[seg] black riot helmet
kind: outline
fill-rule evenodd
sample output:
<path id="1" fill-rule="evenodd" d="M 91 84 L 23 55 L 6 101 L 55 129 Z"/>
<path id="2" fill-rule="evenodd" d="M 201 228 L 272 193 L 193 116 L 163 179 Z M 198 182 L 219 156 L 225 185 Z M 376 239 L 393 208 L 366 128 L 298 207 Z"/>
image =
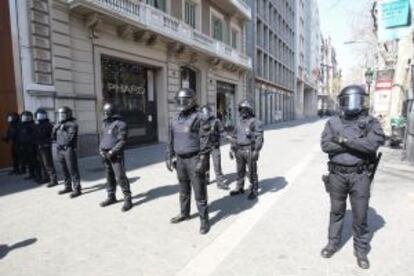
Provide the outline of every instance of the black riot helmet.
<path id="1" fill-rule="evenodd" d="M 194 90 L 193 90 L 189 88 L 181 88 L 181 89 L 177 91 L 175 99 L 177 108 L 180 112 L 184 112 L 189 110 L 195 107 L 196 105 L 196 96 Z"/>
<path id="2" fill-rule="evenodd" d="M 252 117 L 254 116 L 254 112 L 253 107 L 251 103 L 248 99 L 243 99 L 239 104 L 238 108 L 240 115 L 244 118 Z"/>
<path id="3" fill-rule="evenodd" d="M 116 105 L 112 103 L 105 103 L 103 107 L 103 114 L 105 119 L 108 119 L 113 117 L 114 116 L 119 114 Z"/>
<path id="4" fill-rule="evenodd" d="M 7 121 L 10 125 L 10 123 L 14 123 L 18 122 L 19 116 L 16 112 L 11 112 L 7 114 Z"/>
<path id="5" fill-rule="evenodd" d="M 369 96 L 363 87 L 358 85 L 350 85 L 343 88 L 338 96 L 339 105 L 342 110 L 346 116 L 356 116 L 360 114 L 360 113 L 369 109 Z"/>
<path id="6" fill-rule="evenodd" d="M 58 122 L 61 123 L 66 121 L 72 119 L 72 112 L 71 108 L 67 107 L 68 106 L 63 106 L 58 109 L 57 116 Z"/>
<path id="7" fill-rule="evenodd" d="M 33 122 L 33 116 L 32 112 L 28 111 L 23 111 L 20 116 L 20 119 L 22 123 L 26 123 Z"/>
<path id="8" fill-rule="evenodd" d="M 48 120 L 48 115 L 46 111 L 47 110 L 45 110 L 41 108 L 39 108 L 35 113 L 35 119 L 39 122 L 45 121 Z"/>
<path id="9" fill-rule="evenodd" d="M 200 109 L 200 111 L 202 115 L 202 117 L 206 120 L 210 119 L 215 116 L 214 115 L 212 109 L 209 105 L 203 105 Z"/>

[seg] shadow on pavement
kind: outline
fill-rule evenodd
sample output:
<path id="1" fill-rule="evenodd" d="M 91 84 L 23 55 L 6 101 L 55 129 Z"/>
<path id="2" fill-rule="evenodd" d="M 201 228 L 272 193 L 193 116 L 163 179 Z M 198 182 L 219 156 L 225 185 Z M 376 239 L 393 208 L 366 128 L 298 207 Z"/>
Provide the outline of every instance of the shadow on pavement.
<path id="1" fill-rule="evenodd" d="M 160 199 L 158 198 L 169 196 L 173 194 L 177 194 L 179 189 L 178 188 L 178 184 L 173 184 L 175 185 L 168 185 L 160 187 L 155 188 L 148 191 L 147 192 L 138 194 L 132 197 L 133 201 L 133 205 L 136 206 L 146 203 L 153 200 Z"/>
<path id="2" fill-rule="evenodd" d="M 87 194 L 95 192 L 102 190 L 106 188 L 106 182 L 102 183 L 100 183 L 95 185 L 86 187 L 82 187 L 82 192 L 83 194 Z M 133 184 L 136 182 L 141 178 L 139 177 L 131 177 L 133 178 L 128 178 L 131 186 Z M 119 188 L 117 185 L 117 189 Z"/>
<path id="3" fill-rule="evenodd" d="M 226 196 L 212 202 L 209 207 L 210 213 L 218 211 L 215 215 L 210 218 L 211 225 L 213 225 L 219 221 L 225 219 L 230 216 L 238 214 L 253 207 L 260 200 L 260 196 L 266 193 L 270 192 L 274 193 L 286 187 L 288 183 L 286 181 L 284 177 L 277 177 L 273 178 L 267 179 L 260 181 L 259 186 L 260 190 L 259 194 L 259 198 L 256 200 L 247 200 L 247 194 L 236 196 Z"/>
<path id="4" fill-rule="evenodd" d="M 368 228 L 370 232 L 370 234 L 369 243 L 372 240 L 376 232 L 385 226 L 385 221 L 383 217 L 377 213 L 375 209 L 370 207 L 368 211 Z M 351 210 L 347 210 L 345 215 L 342 235 L 341 242 L 339 249 L 339 250 L 351 239 L 352 235 L 352 212 Z M 370 251 L 371 247 L 367 250 Z"/>
<path id="5" fill-rule="evenodd" d="M 0 259 L 2 259 L 8 255 L 12 250 L 15 250 L 24 247 L 29 246 L 37 242 L 37 238 L 32 238 L 14 244 L 10 246 L 9 246 L 5 244 L 0 244 Z"/>

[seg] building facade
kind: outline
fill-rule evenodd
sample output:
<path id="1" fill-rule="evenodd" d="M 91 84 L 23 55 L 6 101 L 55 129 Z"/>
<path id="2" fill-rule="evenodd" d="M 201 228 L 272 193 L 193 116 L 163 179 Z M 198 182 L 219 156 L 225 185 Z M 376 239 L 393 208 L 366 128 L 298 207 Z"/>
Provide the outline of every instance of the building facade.
<path id="1" fill-rule="evenodd" d="M 313 0 L 306 1 L 304 0 L 296 0 L 296 7 L 297 14 L 296 19 L 296 67 L 296 94 L 295 98 L 296 102 L 295 107 L 295 112 L 296 118 L 311 117 L 317 115 L 317 95 L 319 80 L 318 82 L 320 71 L 320 44 L 321 36 L 319 18 L 319 10 L 317 1 Z"/>
<path id="2" fill-rule="evenodd" d="M 253 60 L 253 70 L 249 76 L 249 96 L 254 100 L 257 116 L 266 124 L 274 123 L 294 119 L 295 64 L 295 0 L 250 0 L 248 2 L 252 11 L 252 19 L 248 25 L 247 40 L 247 51 Z"/>
<path id="3" fill-rule="evenodd" d="M 321 48 L 320 46 L 321 54 L 320 56 L 321 60 L 321 66 L 319 80 L 320 81 L 318 93 L 318 111 L 334 111 L 338 109 L 337 98 L 339 92 L 341 88 L 341 72 L 338 65 L 335 49 L 331 43 L 331 37 L 325 38 L 321 37 Z"/>
<path id="4" fill-rule="evenodd" d="M 80 126 L 79 145 L 81 156 L 96 153 L 102 116 L 101 108 L 104 102 L 109 101 L 117 103 L 129 126 L 129 146 L 138 146 L 144 144 L 167 141 L 168 120 L 175 112 L 174 97 L 177 90 L 182 87 L 190 87 L 196 90 L 199 104 L 211 104 L 227 127 L 233 125 L 236 113 L 236 103 L 246 96 L 246 83 L 247 73 L 252 67 L 251 59 L 246 55 L 246 23 L 251 17 L 251 8 L 241 0 L 41 0 L 15 1 L 9 0 L 10 21 L 15 33 L 13 53 L 17 93 L 22 99 L 18 109 L 35 111 L 39 107 L 47 109 L 52 119 L 57 108 L 64 105 L 72 108 Z"/>

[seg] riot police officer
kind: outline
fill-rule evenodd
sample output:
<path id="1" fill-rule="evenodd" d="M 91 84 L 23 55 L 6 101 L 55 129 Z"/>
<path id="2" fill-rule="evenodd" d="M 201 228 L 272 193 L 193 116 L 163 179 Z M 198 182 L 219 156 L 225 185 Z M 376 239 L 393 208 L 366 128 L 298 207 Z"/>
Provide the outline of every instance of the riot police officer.
<path id="1" fill-rule="evenodd" d="M 18 129 L 18 137 L 19 151 L 22 162 L 24 167 L 28 167 L 29 171 L 29 176 L 24 179 L 34 179 L 38 183 L 40 183 L 40 176 L 39 167 L 36 158 L 36 140 L 35 125 L 32 112 L 28 111 L 21 112 L 20 119 L 21 123 Z"/>
<path id="2" fill-rule="evenodd" d="M 43 109 L 39 108 L 35 114 L 36 119 L 38 123 L 36 126 L 36 137 L 37 147 L 39 158 L 41 165 L 40 167 L 41 169 L 42 182 L 44 183 L 48 182 L 47 187 L 52 187 L 58 185 L 55 167 L 54 167 L 52 151 L 52 137 L 53 125 L 50 123 L 47 112 Z"/>
<path id="3" fill-rule="evenodd" d="M 81 190 L 79 170 L 78 168 L 77 151 L 78 125 L 72 115 L 72 111 L 68 106 L 64 106 L 59 108 L 57 113 L 58 121 L 53 130 L 52 139 L 56 142 L 58 159 L 61 166 L 64 177 L 64 189 L 58 192 L 60 194 L 71 193 L 69 197 L 74 198 L 81 195 Z"/>
<path id="4" fill-rule="evenodd" d="M 263 125 L 255 116 L 253 108 L 248 99 L 241 101 L 238 107 L 239 115 L 235 128 L 232 134 L 229 138 L 232 143 L 230 157 L 233 158 L 235 154 L 237 169 L 237 181 L 236 188 L 229 193 L 232 196 L 244 193 L 244 184 L 246 172 L 246 166 L 248 171 L 248 175 L 250 182 L 249 193 L 247 198 L 250 200 L 257 198 L 258 194 L 258 185 L 257 162 L 259 157 L 259 153 L 263 145 L 264 140 L 263 133 Z"/>
<path id="5" fill-rule="evenodd" d="M 329 119 L 322 134 L 321 144 L 322 150 L 329 155 L 329 175 L 323 178 L 325 183 L 326 189 L 330 196 L 331 208 L 330 213 L 328 243 L 321 251 L 321 255 L 325 258 L 329 258 L 337 251 L 340 244 L 341 235 L 346 209 L 346 201 L 349 194 L 353 216 L 354 256 L 356 256 L 358 266 L 364 269 L 369 269 L 369 261 L 367 257 L 367 252 L 369 247 L 370 235 L 367 225 L 367 216 L 370 194 L 370 187 L 373 175 L 373 167 L 376 161 L 376 153 L 378 149 L 385 141 L 384 133 L 378 121 L 368 114 L 368 96 L 362 86 L 352 85 L 344 88 L 339 94 L 338 99 L 342 114 Z"/>
<path id="6" fill-rule="evenodd" d="M 101 136 L 100 149 L 100 155 L 102 156 L 105 168 L 107 181 L 107 191 L 108 195 L 107 199 L 100 204 L 103 208 L 104 207 L 117 202 L 115 194 L 116 192 L 116 183 L 120 186 L 124 195 L 124 203 L 122 209 L 123 212 L 130 210 L 132 206 L 130 186 L 125 170 L 124 161 L 124 149 L 127 139 L 127 124 L 120 115 L 114 104 L 110 103 L 106 103 L 103 108 L 104 117 Z"/>
<path id="7" fill-rule="evenodd" d="M 18 147 L 18 135 L 19 121 L 19 117 L 17 113 L 16 112 L 12 112 L 7 115 L 7 119 L 8 127 L 6 135 L 2 140 L 6 142 L 7 143 L 11 142 L 11 155 L 13 164 L 13 168 L 10 172 L 10 174 L 19 174 L 20 172 L 20 163 Z"/>
<path id="8" fill-rule="evenodd" d="M 205 105 L 200 108 L 200 111 L 203 117 L 203 120 L 208 121 L 210 125 L 209 154 L 207 155 L 205 167 L 206 175 L 206 183 L 209 184 L 210 180 L 210 154 L 212 157 L 214 170 L 216 176 L 216 180 L 218 188 L 226 190 L 228 189 L 228 185 L 225 184 L 221 165 L 221 157 L 220 146 L 221 138 L 224 132 L 224 127 L 220 120 L 214 116 L 211 108 L 209 105 Z"/>
<path id="9" fill-rule="evenodd" d="M 178 223 L 189 219 L 190 215 L 190 210 L 191 188 L 193 188 L 196 202 L 199 214 L 201 220 L 200 233 L 205 234 L 208 232 L 210 227 L 209 222 L 206 183 L 202 180 L 205 174 L 204 161 L 207 158 L 209 133 L 210 127 L 208 122 L 204 121 L 197 109 L 195 93 L 192 89 L 184 88 L 178 91 L 175 98 L 177 107 L 179 114 L 175 116 L 170 124 L 169 139 L 169 143 L 167 151 L 167 157 L 166 164 L 169 171 L 176 169 L 180 189 L 179 194 L 181 213 L 177 216 L 171 219 L 171 223 Z"/>

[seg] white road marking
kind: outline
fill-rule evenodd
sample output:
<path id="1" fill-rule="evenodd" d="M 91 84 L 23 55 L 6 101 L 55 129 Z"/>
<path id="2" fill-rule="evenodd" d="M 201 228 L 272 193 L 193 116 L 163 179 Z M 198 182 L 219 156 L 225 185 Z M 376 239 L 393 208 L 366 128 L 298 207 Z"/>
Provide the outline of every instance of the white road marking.
<path id="1" fill-rule="evenodd" d="M 261 196 L 258 204 L 254 207 L 240 214 L 236 221 L 207 246 L 200 251 L 198 255 L 191 259 L 185 267 L 176 273 L 176 276 L 211 275 L 226 258 L 240 243 L 243 239 L 260 220 L 270 209 L 277 200 L 285 193 L 287 189 L 283 189 L 276 194 L 268 193 Z M 312 160 L 315 156 L 319 148 L 318 146 L 313 148 L 309 154 L 287 172 L 285 179 L 288 184 L 287 188 L 294 183 L 296 179 Z"/>

